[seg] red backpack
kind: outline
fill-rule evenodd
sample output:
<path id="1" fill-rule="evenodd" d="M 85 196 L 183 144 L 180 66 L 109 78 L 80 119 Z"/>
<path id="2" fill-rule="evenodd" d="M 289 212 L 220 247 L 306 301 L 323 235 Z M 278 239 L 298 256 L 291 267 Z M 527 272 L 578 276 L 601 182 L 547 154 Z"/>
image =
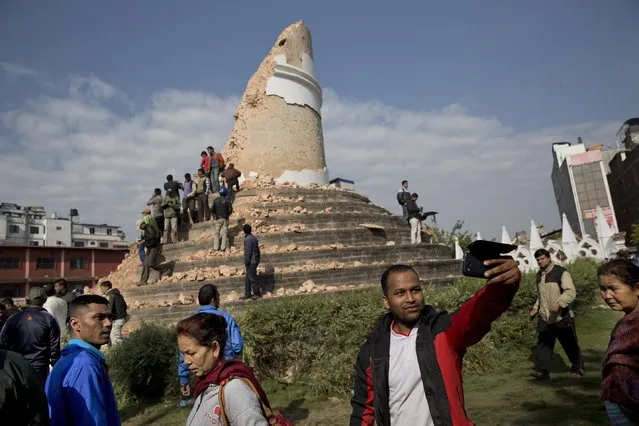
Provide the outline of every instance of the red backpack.
<path id="1" fill-rule="evenodd" d="M 228 425 L 230 424 L 225 410 L 225 399 L 223 391 L 226 384 L 233 379 L 239 379 L 249 386 L 249 387 L 260 400 L 263 412 L 267 420 L 269 425 L 278 426 L 293 426 L 293 423 L 285 418 L 281 413 L 273 411 L 266 402 L 261 399 L 259 393 L 252 382 L 248 379 L 243 377 L 232 377 L 220 383 L 219 398 L 219 402 L 223 424 Z"/>

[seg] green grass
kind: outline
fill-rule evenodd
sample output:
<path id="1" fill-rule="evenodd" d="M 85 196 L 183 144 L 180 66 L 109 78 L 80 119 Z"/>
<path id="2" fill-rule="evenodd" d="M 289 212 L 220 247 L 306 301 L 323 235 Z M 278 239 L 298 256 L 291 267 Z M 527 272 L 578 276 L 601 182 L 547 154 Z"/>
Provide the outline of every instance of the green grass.
<path id="1" fill-rule="evenodd" d="M 536 382 L 527 376 L 532 364 L 531 360 L 504 366 L 499 373 L 481 376 L 467 377 L 464 381 L 466 408 L 471 418 L 479 425 L 598 425 L 607 424 L 607 416 L 599 399 L 600 363 L 608 343 L 610 332 L 620 316 L 606 309 L 593 308 L 576 318 L 577 331 L 586 366 L 586 375 L 578 379 L 569 378 L 566 357 L 558 344 L 556 348 L 557 361 L 554 366 L 551 381 Z M 264 385 L 273 406 L 300 425 L 336 425 L 347 424 L 350 413 L 349 401 L 316 396 L 301 385 L 285 385 L 267 380 Z M 169 399 L 164 402 L 124 407 L 121 412 L 125 426 L 152 425 L 184 425 L 190 409 L 176 409 L 177 399 Z"/>

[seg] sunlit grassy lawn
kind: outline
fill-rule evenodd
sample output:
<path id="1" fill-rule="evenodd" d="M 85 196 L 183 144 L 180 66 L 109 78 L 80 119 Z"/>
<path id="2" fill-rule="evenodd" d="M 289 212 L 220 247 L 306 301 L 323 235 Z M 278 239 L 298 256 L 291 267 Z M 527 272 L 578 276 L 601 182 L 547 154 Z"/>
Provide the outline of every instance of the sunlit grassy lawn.
<path id="1" fill-rule="evenodd" d="M 594 308 L 577 318 L 577 332 L 586 363 L 586 375 L 578 379 L 569 378 L 565 355 L 558 344 L 555 353 L 559 355 L 550 381 L 534 382 L 528 375 L 531 365 L 527 362 L 504 366 L 503 370 L 495 374 L 477 377 L 468 377 L 464 384 L 467 410 L 471 418 L 479 425 L 607 425 L 607 417 L 599 399 L 600 363 L 608 343 L 610 332 L 620 316 L 606 309 Z M 299 385 L 287 386 L 274 382 L 266 382 L 264 385 L 273 406 L 300 425 L 344 425 L 348 423 L 350 408 L 348 401 L 316 396 L 307 392 L 305 388 Z M 178 399 L 153 404 L 125 407 L 121 411 L 125 425 L 184 425 L 190 409 L 180 409 L 176 407 Z"/>

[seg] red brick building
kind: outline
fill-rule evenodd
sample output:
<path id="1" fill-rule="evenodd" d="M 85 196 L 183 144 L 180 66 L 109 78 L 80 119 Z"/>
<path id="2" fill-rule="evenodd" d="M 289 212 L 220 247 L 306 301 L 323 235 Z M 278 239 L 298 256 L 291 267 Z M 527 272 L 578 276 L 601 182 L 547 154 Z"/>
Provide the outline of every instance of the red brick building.
<path id="1" fill-rule="evenodd" d="M 52 283 L 59 278 L 66 278 L 72 288 L 81 287 L 109 274 L 116 269 L 128 252 L 128 248 L 85 248 L 46 246 L 39 247 L 15 245 L 11 246 L 0 246 L 0 297 L 26 297 L 31 286 L 41 286 Z"/>

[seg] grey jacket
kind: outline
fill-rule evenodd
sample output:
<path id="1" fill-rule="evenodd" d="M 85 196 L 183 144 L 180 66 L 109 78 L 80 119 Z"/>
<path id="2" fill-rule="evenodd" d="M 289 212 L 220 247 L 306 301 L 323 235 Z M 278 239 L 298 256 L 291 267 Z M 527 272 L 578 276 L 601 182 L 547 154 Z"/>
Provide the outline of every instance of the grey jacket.
<path id="1" fill-rule="evenodd" d="M 241 379 L 233 379 L 226 384 L 224 388 L 225 406 L 226 413 L 231 426 L 268 426 L 268 422 L 263 413 L 260 402 L 256 394 Z M 207 390 L 198 396 L 186 422 L 186 426 L 199 426 L 222 425 L 222 418 L 219 405 L 219 385 L 210 385 Z"/>

